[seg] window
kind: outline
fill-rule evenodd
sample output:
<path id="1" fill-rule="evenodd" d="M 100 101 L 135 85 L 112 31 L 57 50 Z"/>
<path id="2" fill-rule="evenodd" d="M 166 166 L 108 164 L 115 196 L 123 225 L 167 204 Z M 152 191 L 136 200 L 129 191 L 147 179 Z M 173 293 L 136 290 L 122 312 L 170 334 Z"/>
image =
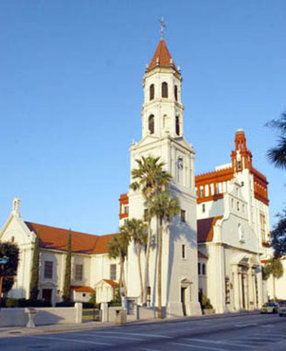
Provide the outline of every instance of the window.
<path id="1" fill-rule="evenodd" d="M 200 197 L 203 197 L 204 195 L 204 191 L 202 186 L 200 189 Z"/>
<path id="2" fill-rule="evenodd" d="M 45 261 L 44 266 L 44 278 L 51 279 L 53 278 L 53 262 L 51 261 Z"/>
<path id="3" fill-rule="evenodd" d="M 149 92 L 149 96 L 150 100 L 153 100 L 154 99 L 154 95 L 155 89 L 154 88 L 154 84 L 151 84 L 150 87 Z"/>
<path id="4" fill-rule="evenodd" d="M 206 275 L 206 266 L 203 262 L 202 267 L 202 275 Z"/>
<path id="5" fill-rule="evenodd" d="M 237 203 L 237 211 L 241 210 L 240 209 L 240 205 L 238 201 Z"/>
<path id="6" fill-rule="evenodd" d="M 238 170 L 241 170 L 241 161 L 238 161 Z"/>
<path id="7" fill-rule="evenodd" d="M 180 134 L 180 120 L 179 116 L 176 116 L 176 126 L 175 124 L 176 133 L 179 137 Z"/>
<path id="8" fill-rule="evenodd" d="M 202 212 L 205 213 L 205 204 L 202 204 Z"/>
<path id="9" fill-rule="evenodd" d="M 265 222 L 266 222 L 265 219 L 265 215 L 262 213 L 260 213 L 260 222 L 261 232 L 261 236 L 262 242 L 265 242 L 266 241 L 266 237 Z"/>
<path id="10" fill-rule="evenodd" d="M 177 102 L 178 100 L 178 89 L 177 85 L 174 85 L 174 97 Z"/>
<path id="11" fill-rule="evenodd" d="M 112 280 L 116 280 L 116 264 L 111 264 L 110 267 L 110 279 Z"/>
<path id="12" fill-rule="evenodd" d="M 186 221 L 186 211 L 185 210 L 181 210 L 181 222 L 185 223 Z"/>
<path id="13" fill-rule="evenodd" d="M 75 267 L 75 280 L 77 280 L 82 281 L 83 279 L 83 265 L 81 264 L 76 264 Z"/>
<path id="14" fill-rule="evenodd" d="M 149 116 L 148 127 L 150 134 L 153 134 L 154 132 L 154 115 L 151 115 Z"/>
<path id="15" fill-rule="evenodd" d="M 198 273 L 200 276 L 201 272 L 201 263 L 198 263 Z"/>
<path id="16" fill-rule="evenodd" d="M 185 246 L 183 243 L 182 248 L 182 258 L 186 258 L 185 253 Z"/>
<path id="17" fill-rule="evenodd" d="M 129 212 L 129 206 L 127 205 L 125 205 L 123 209 L 124 214 L 128 214 Z"/>
<path id="18" fill-rule="evenodd" d="M 168 86 L 167 82 L 163 82 L 162 85 L 162 98 L 168 98 Z"/>

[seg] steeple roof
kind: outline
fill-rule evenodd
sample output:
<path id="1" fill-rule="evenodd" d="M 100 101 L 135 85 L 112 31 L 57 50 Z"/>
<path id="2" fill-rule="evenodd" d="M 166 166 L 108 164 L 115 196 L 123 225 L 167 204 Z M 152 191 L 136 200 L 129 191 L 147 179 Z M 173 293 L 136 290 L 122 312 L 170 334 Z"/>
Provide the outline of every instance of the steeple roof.
<path id="1" fill-rule="evenodd" d="M 167 47 L 165 42 L 163 38 L 161 38 L 158 45 L 150 64 L 148 68 L 149 71 L 157 66 L 162 67 L 172 67 L 177 70 L 176 66 Z"/>

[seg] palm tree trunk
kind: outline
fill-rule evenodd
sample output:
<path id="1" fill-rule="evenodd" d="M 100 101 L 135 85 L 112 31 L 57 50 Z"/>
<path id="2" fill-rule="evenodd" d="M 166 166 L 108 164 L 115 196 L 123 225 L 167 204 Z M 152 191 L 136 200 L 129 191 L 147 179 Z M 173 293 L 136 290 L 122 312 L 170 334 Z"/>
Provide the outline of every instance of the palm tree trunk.
<path id="1" fill-rule="evenodd" d="M 161 277 L 162 265 L 162 245 L 163 227 L 162 218 L 160 218 L 159 235 L 159 245 L 158 264 L 158 279 L 157 283 L 158 303 L 158 318 L 161 319 L 163 318 L 162 313 L 162 291 L 161 293 L 162 287 Z"/>
<path id="2" fill-rule="evenodd" d="M 276 292 L 275 281 L 275 277 L 272 273 L 273 283 L 273 300 L 276 300 Z"/>
<path id="3" fill-rule="evenodd" d="M 137 251 L 138 267 L 140 283 L 140 290 L 141 304 L 143 301 L 143 291 L 144 293 L 143 286 L 143 279 L 142 275 L 141 260 L 141 249 L 140 242 L 137 241 L 136 245 Z"/>
<path id="4" fill-rule="evenodd" d="M 144 281 L 144 290 L 143 305 L 147 305 L 147 293 L 148 281 L 149 263 L 150 252 L 151 242 L 151 219 L 148 219 L 148 233 L 147 244 L 145 262 Z"/>
<path id="5" fill-rule="evenodd" d="M 121 265 L 122 283 L 124 291 L 124 295 L 126 298 L 127 294 L 127 288 L 125 279 L 124 266 L 125 261 L 124 258 L 121 258 L 121 263 L 120 263 Z"/>

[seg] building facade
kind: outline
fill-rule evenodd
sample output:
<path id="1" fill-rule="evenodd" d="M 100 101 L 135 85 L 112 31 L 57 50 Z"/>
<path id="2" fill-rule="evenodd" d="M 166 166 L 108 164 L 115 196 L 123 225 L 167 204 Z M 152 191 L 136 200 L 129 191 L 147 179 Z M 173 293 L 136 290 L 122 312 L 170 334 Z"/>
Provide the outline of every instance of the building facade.
<path id="1" fill-rule="evenodd" d="M 90 294 L 94 292 L 96 284 L 107 281 L 106 285 L 103 289 L 99 289 L 98 302 L 105 302 L 113 299 L 114 291 L 114 287 L 118 287 L 119 273 L 119 261 L 108 257 L 108 249 L 107 244 L 114 234 L 99 236 L 76 232 L 67 229 L 63 229 L 25 221 L 20 217 L 20 203 L 19 199 L 14 199 L 12 212 L 0 233 L 0 241 L 16 243 L 20 249 L 17 276 L 12 289 L 9 294 L 10 297 L 29 299 L 33 252 L 36 236 L 38 235 L 40 248 L 38 298 L 50 302 L 54 305 L 62 300 L 66 261 L 68 237 L 70 232 L 72 241 L 71 276 L 71 297 L 75 301 L 89 302 Z"/>
<path id="2" fill-rule="evenodd" d="M 252 166 L 252 155 L 247 146 L 244 130 L 238 130 L 235 135 L 235 144 L 230 163 L 216 167 L 215 171 L 195 176 L 194 171 L 194 149 L 184 138 L 184 109 L 181 98 L 181 90 L 182 76 L 169 51 L 162 37 L 151 61 L 145 72 L 143 80 L 144 100 L 142 111 L 142 139 L 137 143 L 133 143 L 130 149 L 130 170 L 137 168 L 137 160 L 144 156 L 160 157 L 160 161 L 164 162 L 166 171 L 173 176 L 169 189 L 171 194 L 179 199 L 181 210 L 180 214 L 174 217 L 169 225 L 164 227 L 163 240 L 162 275 L 162 302 L 168 316 L 197 315 L 201 313 L 198 297 L 200 292 L 209 298 L 217 313 L 256 309 L 275 293 L 270 289 L 274 285 L 262 281 L 262 266 L 271 257 L 268 198 L 266 177 Z M 10 293 L 12 297 L 29 297 L 31 271 L 34 243 L 37 234 L 40 239 L 39 286 L 39 298 L 55 303 L 61 300 L 63 290 L 67 244 L 69 230 L 52 227 L 25 221 L 21 218 L 19 199 L 14 199 L 12 212 L 0 234 L 0 241 L 9 241 L 17 243 L 20 249 L 20 258 L 17 278 Z M 108 302 L 114 298 L 114 289 L 118 287 L 119 273 L 119 261 L 108 257 L 108 243 L 115 234 L 99 236 L 71 231 L 72 239 L 72 297 L 78 301 L 87 301 L 92 293 L 96 290 L 97 302 Z M 127 218 L 143 219 L 145 208 L 144 199 L 140 191 L 130 191 L 120 196 L 119 224 L 122 225 Z M 158 300 L 156 285 L 158 254 L 158 222 L 152 218 L 152 245 L 148 275 L 148 301 L 150 306 L 156 308 Z M 140 304 L 140 287 L 136 251 L 131 241 L 128 251 L 128 259 L 125 267 L 128 297 Z M 142 253 L 142 268 L 146 258 Z M 281 291 L 281 282 L 277 286 L 277 291 Z M 130 171 L 130 183 L 134 182 Z"/>

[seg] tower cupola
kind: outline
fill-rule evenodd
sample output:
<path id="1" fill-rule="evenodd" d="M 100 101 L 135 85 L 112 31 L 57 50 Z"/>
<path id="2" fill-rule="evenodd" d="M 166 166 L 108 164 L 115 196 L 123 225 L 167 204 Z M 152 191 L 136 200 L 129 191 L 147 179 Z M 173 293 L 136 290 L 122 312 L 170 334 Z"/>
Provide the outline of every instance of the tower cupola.
<path id="1" fill-rule="evenodd" d="M 252 153 L 247 148 L 247 144 L 245 134 L 243 129 L 239 129 L 236 131 L 235 138 L 235 149 L 231 154 L 232 160 L 232 164 L 235 171 L 236 172 L 240 172 L 244 169 L 251 169 L 252 165 Z"/>
<path id="2" fill-rule="evenodd" d="M 144 102 L 142 110 L 142 137 L 149 135 L 162 138 L 168 135 L 174 138 L 183 137 L 183 106 L 181 100 L 181 83 L 182 79 L 180 71 L 176 65 L 167 47 L 165 40 L 161 37 L 157 47 L 149 65 L 147 64 L 143 81 L 144 93 Z"/>

